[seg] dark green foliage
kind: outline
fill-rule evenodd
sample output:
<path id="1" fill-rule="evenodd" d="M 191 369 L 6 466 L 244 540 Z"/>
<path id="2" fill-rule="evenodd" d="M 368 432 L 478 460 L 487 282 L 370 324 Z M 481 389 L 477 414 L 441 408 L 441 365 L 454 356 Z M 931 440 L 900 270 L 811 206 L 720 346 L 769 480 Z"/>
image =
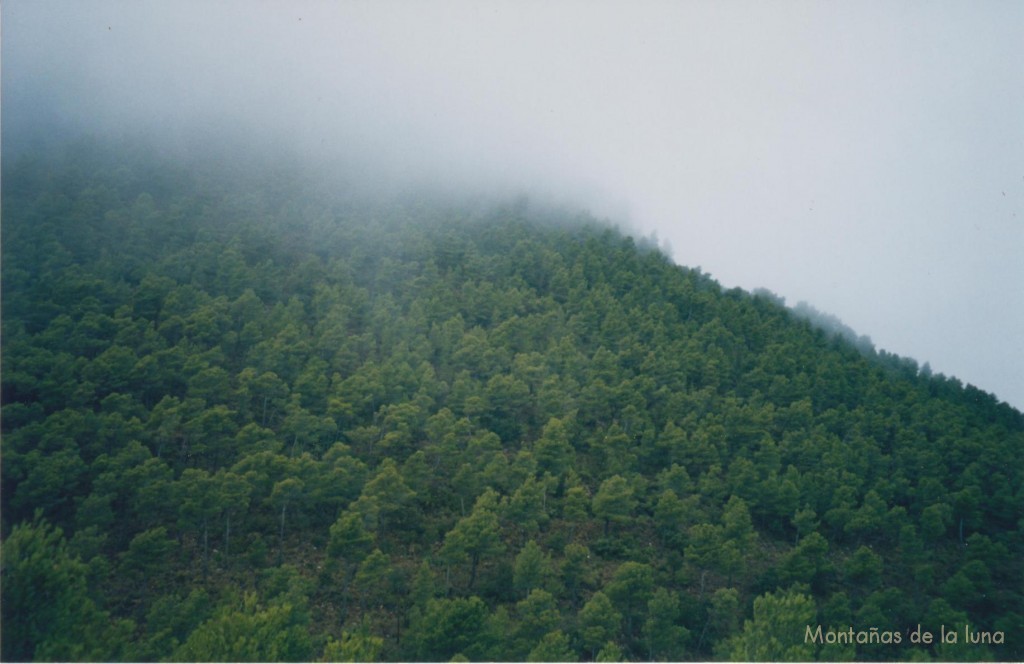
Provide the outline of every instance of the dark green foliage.
<path id="1" fill-rule="evenodd" d="M 658 588 L 648 603 L 647 619 L 643 628 L 643 634 L 647 649 L 647 657 L 651 660 L 679 661 L 687 650 L 690 634 L 688 629 L 676 623 L 680 617 L 679 597 L 664 588 Z"/>
<path id="2" fill-rule="evenodd" d="M 414 644 L 414 659 L 422 661 L 447 661 L 458 653 L 470 657 L 482 655 L 483 644 L 479 642 L 484 630 L 487 614 L 487 607 L 479 597 L 473 596 L 467 598 L 443 599 L 430 599 L 423 612 L 416 615 L 410 627 L 409 641 Z"/>
<path id="3" fill-rule="evenodd" d="M 520 204 L 486 207 L 412 196 L 383 203 L 299 185 L 297 175 L 182 168 L 135 150 L 116 154 L 93 147 L 50 158 L 4 163 L 2 349 L 3 659 L 422 660 L 792 659 L 1023 659 L 1022 466 L 1024 416 L 972 387 L 918 369 L 916 364 L 814 327 L 767 297 L 728 290 L 597 221 Z M 808 620 L 836 628 L 961 625 L 1005 634 L 1005 642 L 969 651 L 936 645 L 894 649 L 875 644 L 807 649 L 797 623 Z"/>

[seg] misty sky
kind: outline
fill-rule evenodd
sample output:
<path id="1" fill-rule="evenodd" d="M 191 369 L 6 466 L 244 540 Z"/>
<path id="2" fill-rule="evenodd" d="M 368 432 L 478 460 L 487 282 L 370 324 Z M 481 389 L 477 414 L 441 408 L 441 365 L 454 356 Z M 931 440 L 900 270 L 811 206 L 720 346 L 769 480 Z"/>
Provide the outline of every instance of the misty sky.
<path id="1" fill-rule="evenodd" d="M 61 128 L 130 129 L 181 142 L 198 133 L 224 131 L 294 150 L 326 168 L 347 166 L 374 180 L 478 191 L 525 192 L 573 203 L 667 244 L 678 263 L 701 267 L 727 287 L 768 288 L 795 304 L 802 299 L 838 317 L 888 351 L 915 358 L 1024 409 L 1024 3 L 1018 1 L 750 2 L 188 2 L 181 0 L 128 2 L 5 0 L 2 6 L 4 139 L 10 142 L 28 119 Z"/>

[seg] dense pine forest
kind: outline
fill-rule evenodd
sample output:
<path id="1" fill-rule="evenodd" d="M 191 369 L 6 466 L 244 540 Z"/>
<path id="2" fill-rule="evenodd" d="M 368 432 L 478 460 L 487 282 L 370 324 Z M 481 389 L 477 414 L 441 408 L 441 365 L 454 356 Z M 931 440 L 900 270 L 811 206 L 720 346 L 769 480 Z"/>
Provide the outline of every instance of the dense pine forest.
<path id="1" fill-rule="evenodd" d="M 112 151 L 86 141 L 50 154 L 4 160 L 2 274 L 2 656 L 4 660 L 265 661 L 477 660 L 562 661 L 669 660 L 1024 660 L 1024 416 L 991 395 L 815 325 L 768 294 L 724 289 L 705 273 L 676 265 L 655 246 L 586 215 L 513 199 L 505 203 L 406 194 L 381 202 L 325 186 L 286 164 L 180 161 L 131 144 Z"/>

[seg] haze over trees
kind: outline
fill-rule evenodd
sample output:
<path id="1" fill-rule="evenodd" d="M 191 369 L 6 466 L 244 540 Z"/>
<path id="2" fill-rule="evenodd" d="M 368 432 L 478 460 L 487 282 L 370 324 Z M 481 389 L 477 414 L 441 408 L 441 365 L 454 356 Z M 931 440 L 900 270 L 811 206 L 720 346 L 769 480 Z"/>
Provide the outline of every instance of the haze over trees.
<path id="1" fill-rule="evenodd" d="M 376 203 L 319 190 L 285 166 L 218 170 L 161 158 L 139 144 L 112 151 L 88 142 L 3 162 L 2 537 L 2 658 L 6 660 L 250 661 L 483 660 L 567 661 L 736 659 L 1021 660 L 1024 640 L 1024 415 L 986 393 L 816 326 L 767 295 L 731 290 L 594 218 L 517 201 L 496 203 L 411 195 Z M 902 643 L 808 643 L 805 626 L 901 633 Z M 911 644 L 910 631 L 919 626 L 938 635 L 941 626 L 1003 636 L 985 644 Z"/>

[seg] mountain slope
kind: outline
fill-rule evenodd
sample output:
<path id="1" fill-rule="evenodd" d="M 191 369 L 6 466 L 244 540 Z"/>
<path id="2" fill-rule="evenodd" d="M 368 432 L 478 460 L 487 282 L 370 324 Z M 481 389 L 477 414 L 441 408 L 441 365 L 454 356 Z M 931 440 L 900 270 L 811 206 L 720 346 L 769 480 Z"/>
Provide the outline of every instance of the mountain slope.
<path id="1" fill-rule="evenodd" d="M 450 659 L 458 654 L 473 659 L 906 659 L 925 653 L 945 659 L 1021 659 L 1024 624 L 1021 515 L 1024 418 L 980 390 L 919 372 L 914 361 L 862 351 L 801 321 L 770 298 L 730 290 L 593 220 L 515 202 L 503 205 L 453 203 L 416 196 L 382 205 L 317 191 L 290 171 L 224 173 L 161 162 L 139 151 L 126 158 L 85 146 L 56 159 L 5 163 L 3 226 L 3 654 L 5 659 Z M 965 629 L 991 634 L 987 644 L 910 644 L 911 629 Z M 825 634 L 878 628 L 888 641 L 823 643 L 806 635 L 820 624 Z M 34 591 L 53 586 L 67 595 L 58 616 Z"/>

